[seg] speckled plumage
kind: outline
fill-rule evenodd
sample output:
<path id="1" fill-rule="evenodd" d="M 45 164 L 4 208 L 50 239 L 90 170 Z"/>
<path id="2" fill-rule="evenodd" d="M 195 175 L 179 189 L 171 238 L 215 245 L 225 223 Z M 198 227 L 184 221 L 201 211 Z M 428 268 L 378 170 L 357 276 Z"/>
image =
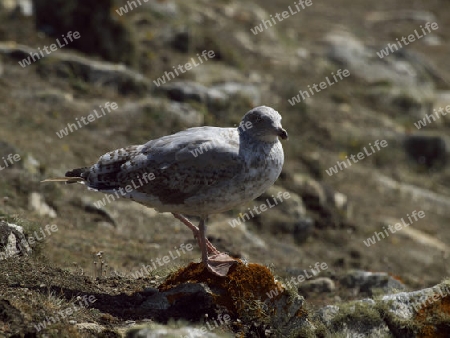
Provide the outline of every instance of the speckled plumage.
<path id="1" fill-rule="evenodd" d="M 254 108 L 245 114 L 238 128 L 196 127 L 150 141 L 143 145 L 130 146 L 109 152 L 100 157 L 98 162 L 90 167 L 78 168 L 67 172 L 64 178 L 56 178 L 44 180 L 70 183 L 80 182 L 92 189 L 125 197 L 162 212 L 168 211 L 192 230 L 202 251 L 202 261 L 211 273 L 224 277 L 236 261 L 231 257 L 217 250 L 206 238 L 206 222 L 208 215 L 232 209 L 257 197 L 273 184 L 281 172 L 284 161 L 284 153 L 278 137 L 287 139 L 287 132 L 281 127 L 281 116 L 273 108 L 262 106 Z M 194 226 L 183 214 L 200 216 L 199 227 Z"/>
<path id="2" fill-rule="evenodd" d="M 197 127 L 149 141 L 145 144 L 118 149 L 107 153 L 100 157 L 98 162 L 91 167 L 76 169 L 67 173 L 66 177 L 81 177 L 89 188 L 108 193 L 123 189 L 128 185 L 137 188 L 122 196 L 163 212 L 168 211 L 181 214 L 204 216 L 229 210 L 256 198 L 275 182 L 281 171 L 284 160 L 283 148 L 277 137 L 287 138 L 287 134 L 281 126 L 281 116 L 271 108 L 263 106 L 254 108 L 245 115 L 239 128 Z M 143 173 L 153 174 L 154 178 L 146 183 L 143 179 Z"/>

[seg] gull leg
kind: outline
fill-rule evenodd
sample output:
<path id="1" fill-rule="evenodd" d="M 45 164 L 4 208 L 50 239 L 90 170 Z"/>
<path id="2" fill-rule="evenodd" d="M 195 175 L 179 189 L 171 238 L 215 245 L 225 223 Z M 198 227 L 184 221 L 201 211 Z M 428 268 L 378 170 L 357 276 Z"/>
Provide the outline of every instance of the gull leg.
<path id="1" fill-rule="evenodd" d="M 200 233 L 199 228 L 192 223 L 184 216 L 180 214 L 174 213 L 172 213 L 174 217 L 178 219 L 184 224 L 190 228 L 198 242 L 199 246 L 202 247 L 202 245 L 200 237 Z M 206 244 L 208 252 L 208 253 L 213 254 L 220 254 L 220 252 L 212 245 L 208 239 L 206 239 Z"/>
<path id="2" fill-rule="evenodd" d="M 202 253 L 202 262 L 206 265 L 208 265 L 208 254 L 206 240 L 207 242 L 206 233 L 206 228 L 205 219 L 202 217 L 200 221 L 198 229 L 199 229 L 200 236 L 199 237 L 200 242 L 200 246 Z"/>
<path id="3" fill-rule="evenodd" d="M 233 264 L 238 262 L 232 258 L 228 255 L 224 253 L 218 253 L 208 257 L 207 247 L 206 240 L 207 242 L 206 233 L 206 217 L 202 217 L 199 226 L 199 230 L 201 242 L 202 257 L 202 261 L 210 272 L 218 276 L 225 277 Z"/>
<path id="4" fill-rule="evenodd" d="M 200 248 L 202 252 L 202 263 L 206 265 L 207 269 L 212 273 L 218 276 L 226 276 L 231 266 L 237 262 L 228 255 L 220 252 L 210 243 L 206 236 L 206 217 L 202 217 L 200 222 L 199 227 L 196 226 L 188 220 L 185 216 L 176 213 L 172 213 L 174 217 L 180 220 L 184 224 L 190 228 L 198 242 Z M 212 256 L 208 257 L 208 254 L 212 254 Z"/>

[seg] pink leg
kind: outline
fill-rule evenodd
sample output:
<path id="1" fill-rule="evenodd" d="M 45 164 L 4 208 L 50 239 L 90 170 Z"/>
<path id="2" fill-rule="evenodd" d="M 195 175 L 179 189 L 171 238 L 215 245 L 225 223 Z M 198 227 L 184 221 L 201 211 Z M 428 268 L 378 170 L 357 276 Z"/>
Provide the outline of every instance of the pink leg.
<path id="1" fill-rule="evenodd" d="M 174 217 L 178 219 L 184 224 L 190 228 L 198 242 L 199 246 L 202 247 L 199 228 L 192 223 L 184 216 L 180 214 L 172 213 Z M 206 240 L 206 244 L 208 252 L 208 253 L 212 254 L 216 254 L 216 255 L 220 253 L 210 242 L 207 238 Z"/>
<path id="2" fill-rule="evenodd" d="M 207 269 L 212 273 L 218 276 L 226 276 L 231 266 L 238 262 L 232 258 L 228 255 L 220 252 L 209 242 L 206 236 L 206 218 L 202 218 L 198 227 L 191 223 L 187 218 L 180 214 L 172 213 L 174 217 L 178 219 L 182 222 L 192 230 L 194 234 L 194 236 L 197 240 L 202 252 L 202 263 L 206 265 Z M 209 253 L 213 254 L 208 257 Z"/>

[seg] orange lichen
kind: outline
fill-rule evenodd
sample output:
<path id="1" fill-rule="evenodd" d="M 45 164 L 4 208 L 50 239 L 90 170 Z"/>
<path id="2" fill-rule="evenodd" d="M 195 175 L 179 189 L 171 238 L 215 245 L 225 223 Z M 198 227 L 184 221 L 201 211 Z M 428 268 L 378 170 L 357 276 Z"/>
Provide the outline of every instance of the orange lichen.
<path id="1" fill-rule="evenodd" d="M 282 290 L 281 285 L 275 281 L 274 277 L 268 268 L 257 264 L 250 264 L 246 265 L 238 261 L 230 270 L 226 277 L 220 277 L 212 274 L 200 263 L 191 263 L 186 267 L 179 270 L 169 277 L 159 288 L 160 291 L 165 291 L 183 283 L 204 283 L 214 290 L 220 290 L 220 292 L 214 294 L 215 301 L 219 305 L 225 306 L 231 315 L 239 317 L 245 314 L 260 318 L 268 315 L 274 310 L 263 306 L 264 302 L 274 302 L 278 297 L 270 299 L 268 296 L 272 290 Z"/>
<path id="2" fill-rule="evenodd" d="M 400 276 L 391 274 L 390 272 L 389 275 L 389 276 L 398 281 L 402 283 L 403 284 L 405 284 L 405 282 Z"/>
<path id="3" fill-rule="evenodd" d="M 419 329 L 419 336 L 424 338 L 433 337 L 448 337 L 449 332 L 450 328 L 450 295 L 446 295 L 442 298 L 439 298 L 435 301 L 422 307 L 417 313 L 414 320 L 414 321 L 422 326 Z"/>
<path id="4" fill-rule="evenodd" d="M 298 317 L 307 317 L 308 315 L 308 314 L 305 308 L 304 307 L 300 308 L 296 313 L 295 316 Z"/>

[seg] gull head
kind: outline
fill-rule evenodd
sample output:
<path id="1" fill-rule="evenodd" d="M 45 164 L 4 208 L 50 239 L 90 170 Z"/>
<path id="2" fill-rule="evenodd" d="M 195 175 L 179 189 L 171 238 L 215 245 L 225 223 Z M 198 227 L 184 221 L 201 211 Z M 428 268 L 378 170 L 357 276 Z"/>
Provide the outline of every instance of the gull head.
<path id="1" fill-rule="evenodd" d="M 256 140 L 270 143 L 277 142 L 279 136 L 283 139 L 287 139 L 288 135 L 285 129 L 282 128 L 281 121 L 282 117 L 277 111 L 270 107 L 264 106 L 260 106 L 252 109 L 245 114 L 238 128 L 238 132 Z"/>

